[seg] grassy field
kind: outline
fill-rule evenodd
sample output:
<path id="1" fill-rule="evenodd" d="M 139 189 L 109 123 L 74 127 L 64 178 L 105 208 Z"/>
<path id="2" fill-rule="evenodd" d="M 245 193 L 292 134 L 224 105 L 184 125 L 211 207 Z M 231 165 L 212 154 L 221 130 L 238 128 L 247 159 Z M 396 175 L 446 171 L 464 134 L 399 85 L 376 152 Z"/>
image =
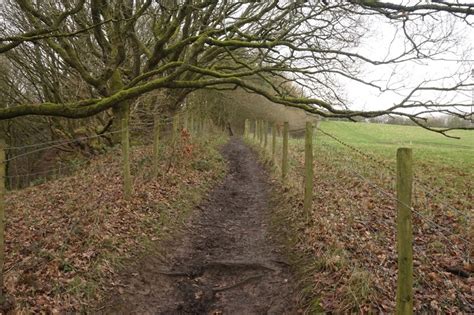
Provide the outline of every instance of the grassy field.
<path id="1" fill-rule="evenodd" d="M 387 172 L 386 168 L 380 165 L 386 165 L 394 171 L 396 164 L 396 150 L 400 147 L 409 147 L 413 149 L 413 157 L 415 178 L 419 185 L 420 189 L 436 192 L 434 198 L 438 200 L 448 198 L 448 202 L 468 212 L 473 210 L 472 190 L 474 189 L 474 132 L 461 130 L 450 133 L 461 139 L 453 139 L 418 127 L 393 125 L 341 122 L 333 122 L 327 121 L 320 124 L 321 129 L 362 152 L 362 154 L 355 153 L 349 148 L 339 143 L 330 137 L 316 131 L 316 147 L 322 150 L 338 150 L 347 158 L 348 154 L 352 156 L 355 163 L 364 153 L 382 162 L 379 164 L 362 160 L 363 169 L 372 168 L 372 172 Z"/>
<path id="2" fill-rule="evenodd" d="M 287 238 L 293 241 L 290 247 L 306 258 L 301 266 L 309 313 L 322 312 L 346 313 L 350 312 L 373 313 L 393 313 L 395 306 L 397 264 L 396 241 L 396 212 L 395 182 L 396 150 L 400 147 L 412 147 L 413 152 L 415 180 L 413 198 L 415 304 L 415 313 L 471 313 L 474 301 L 469 278 L 460 277 L 446 270 L 461 270 L 471 272 L 474 249 L 471 241 L 474 236 L 472 220 L 474 200 L 474 132 L 460 131 L 451 133 L 462 139 L 451 139 L 418 127 L 325 121 L 318 127 L 323 131 L 315 131 L 314 146 L 314 176 L 313 207 L 310 219 L 306 220 L 302 212 L 302 201 L 304 174 L 304 138 L 289 138 L 290 171 L 282 189 L 280 211 L 285 225 L 293 227 Z M 275 176 L 279 179 L 281 160 L 282 140 L 278 137 L 275 161 Z"/>
<path id="3" fill-rule="evenodd" d="M 462 130 L 450 132 L 450 135 L 460 137 L 460 139 L 455 139 L 449 138 L 437 133 L 413 126 L 408 126 L 377 124 L 342 122 L 323 121 L 320 126 L 321 129 L 354 146 L 371 153 L 377 154 L 389 161 L 394 159 L 396 153 L 396 149 L 400 147 L 411 147 L 414 151 L 414 160 L 426 162 L 438 167 L 449 166 L 456 168 L 463 169 L 472 173 L 474 170 L 474 132 Z M 333 141 L 323 137 L 321 143 L 332 145 Z"/>

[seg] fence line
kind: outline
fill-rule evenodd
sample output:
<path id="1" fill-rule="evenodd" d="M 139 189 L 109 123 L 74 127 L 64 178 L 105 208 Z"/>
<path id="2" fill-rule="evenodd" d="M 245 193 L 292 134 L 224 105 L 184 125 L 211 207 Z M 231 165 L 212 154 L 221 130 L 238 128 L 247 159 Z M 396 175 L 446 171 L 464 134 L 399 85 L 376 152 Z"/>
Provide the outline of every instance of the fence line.
<path id="1" fill-rule="evenodd" d="M 120 133 L 124 131 L 124 129 L 119 129 L 121 130 L 117 130 L 86 137 L 81 137 L 70 140 L 61 140 L 41 143 L 34 145 L 29 145 L 17 147 L 9 147 L 5 148 L 5 150 L 25 148 L 32 147 L 36 147 L 40 146 L 44 144 L 53 144 L 48 146 L 33 150 L 23 153 L 16 155 L 5 160 L 5 162 L 8 162 L 24 156 L 30 155 L 34 153 L 40 152 L 49 149 L 54 148 L 58 148 L 65 145 L 70 144 L 77 143 L 82 141 L 87 140 L 103 137 L 107 135 Z M 129 130 L 141 130 L 133 127 L 141 126 L 139 124 L 134 124 L 129 124 Z M 165 122 L 159 124 L 160 126 L 169 125 L 173 122 L 171 121 Z M 153 125 L 148 126 L 152 127 Z"/>
<path id="2" fill-rule="evenodd" d="M 94 135 L 93 136 L 79 137 L 74 139 L 68 140 L 60 140 L 44 142 L 30 145 L 11 147 L 6 147 L 5 150 L 17 150 L 21 149 L 26 148 L 36 147 L 48 144 L 52 144 L 50 146 L 39 149 L 42 150 L 47 149 L 52 147 L 56 147 L 59 145 L 63 145 L 73 143 L 80 141 L 96 138 L 102 137 L 106 135 L 122 132 L 124 130 L 122 129 L 119 130 L 117 130 L 103 133 Z M 144 124 L 137 123 L 133 123 L 128 126 L 132 127 L 144 125 Z M 161 126 L 170 124 L 170 122 L 163 122 L 165 123 L 160 123 Z M 38 151 L 34 150 L 26 153 L 34 153 Z M 150 125 L 150 127 L 152 126 L 154 125 Z"/>
<path id="3" fill-rule="evenodd" d="M 14 176 L 5 174 L 8 162 L 26 156 L 52 148 L 56 148 L 67 144 L 79 142 L 88 139 L 98 138 L 107 135 L 121 133 L 122 163 L 122 195 L 125 200 L 129 200 L 132 196 L 133 182 L 131 179 L 130 164 L 130 153 L 129 147 L 130 135 L 129 131 L 144 124 L 139 123 L 135 125 L 129 123 L 128 117 L 124 116 L 120 121 L 121 125 L 120 130 L 117 130 L 96 135 L 69 140 L 50 141 L 38 144 L 15 147 L 6 147 L 4 139 L 0 139 L 0 177 L 1 181 L 0 188 L 0 215 L 1 219 L 0 226 L 0 300 L 3 300 L 4 296 L 2 289 L 4 286 L 4 262 L 5 250 L 3 237 L 4 233 L 3 217 L 6 195 L 5 178 L 10 178 L 39 175 L 56 171 L 68 170 L 72 168 L 76 168 L 90 162 L 96 156 L 92 156 L 78 164 L 46 170 L 41 172 L 13 175 Z M 197 120 L 202 123 L 194 129 L 197 130 L 191 130 L 191 134 L 198 130 L 201 137 L 216 130 L 209 125 L 212 122 L 206 121 L 206 128 L 203 128 L 204 123 L 201 117 Z M 5 159 L 5 150 L 12 150 L 27 149 L 25 148 L 35 148 L 32 150 L 18 154 L 8 159 Z M 181 130 L 181 126 L 177 123 L 181 113 L 167 120 L 172 120 L 173 126 L 173 137 Z M 161 121 L 155 118 L 154 127 L 158 126 L 170 124 L 170 121 Z M 159 161 L 152 159 L 153 166 Z M 157 137 L 153 137 L 154 145 L 157 140 Z M 173 141 L 173 149 L 177 142 Z M 7 265 L 7 270 L 11 267 Z"/>
<path id="4" fill-rule="evenodd" d="M 456 234 L 425 215 L 419 205 L 415 206 L 411 206 L 411 197 L 409 197 L 409 204 L 400 199 L 400 198 L 365 176 L 345 166 L 354 164 L 354 160 L 350 161 L 346 155 L 345 158 L 339 168 L 357 178 L 380 194 L 381 194 L 386 198 L 395 202 L 400 207 L 408 209 L 409 213 L 414 213 L 418 219 L 429 227 L 434 228 L 430 234 L 429 238 L 435 240 L 439 237 L 443 239 L 447 240 L 446 247 L 444 247 L 444 255 L 447 255 L 446 258 L 454 255 L 460 259 L 466 259 L 469 263 L 470 259 L 470 255 L 469 251 L 463 251 L 463 247 L 468 248 L 473 246 L 473 242 L 459 234 Z M 460 303 L 461 310 L 467 307 L 472 309 L 472 305 L 466 299 L 458 287 L 453 283 L 441 269 L 441 266 L 438 266 L 433 263 L 426 253 L 429 249 L 424 247 L 428 245 L 423 244 L 423 248 L 423 250 L 414 252 L 418 255 L 421 253 L 421 258 L 419 255 L 418 257 L 426 260 L 430 264 L 433 271 L 441 273 L 446 282 L 446 286 L 454 288 L 455 292 L 456 290 L 457 302 L 451 299 L 451 303 Z M 346 143 L 338 138 L 320 128 L 316 127 L 320 132 L 354 152 L 382 166 L 384 170 L 389 171 L 391 181 L 395 178 L 390 173 L 397 173 L 397 170 L 369 154 L 365 153 L 351 145 Z M 406 304 L 405 298 L 400 295 L 410 289 L 411 291 L 412 284 L 408 282 L 404 284 L 406 289 L 398 292 L 397 295 L 397 311 L 411 313 L 413 305 L 409 304 Z M 297 157 L 303 151 L 298 149 L 298 153 L 294 152 L 288 156 L 297 161 L 296 173 L 298 178 L 302 175 L 303 178 L 308 175 L 300 174 L 300 169 L 303 170 L 302 165 L 300 168 L 300 163 L 306 164 L 306 158 L 305 162 L 301 162 Z M 430 198 L 435 194 L 427 188 L 425 190 L 425 185 L 417 179 L 412 181 L 420 185 L 417 188 Z M 403 283 L 403 279 L 401 280 L 400 267 L 404 259 L 401 255 L 399 246 L 399 259 L 398 263 L 399 277 L 399 287 Z M 424 279 L 426 285 L 433 289 L 429 282 L 423 277 L 426 270 L 418 272 L 418 268 L 414 268 L 413 271 L 417 271 L 417 274 Z M 416 247 L 415 240 L 406 243 L 406 247 L 411 251 L 412 246 Z M 258 144 L 258 137 L 255 137 L 255 133 L 261 132 L 258 127 L 255 129 L 253 138 L 254 142 Z M 444 198 L 444 206 L 456 210 L 457 213 L 461 211 L 448 204 Z M 288 171 L 283 166 L 282 174 L 287 175 Z M 252 138 L 249 131 L 246 135 L 247 139 L 251 140 Z M 294 129 L 292 131 L 301 131 L 305 129 Z M 272 155 L 272 162 L 277 160 Z M 397 232 L 398 238 L 399 236 L 404 233 Z M 285 185 L 286 181 L 283 177 L 283 184 Z M 407 268 L 413 264 L 411 261 Z M 369 163 L 370 169 L 374 168 Z M 261 141 L 259 145 L 264 147 Z M 266 150 L 263 150 L 264 154 L 267 154 Z M 399 242 L 403 242 L 403 239 L 399 239 Z M 260 123 L 258 124 L 266 124 L 266 122 Z M 306 194 L 304 199 L 306 204 Z M 304 143 L 308 144 L 307 139 Z M 438 199 L 436 202 L 441 203 Z M 283 154 L 285 154 L 285 150 L 283 150 Z M 400 219 L 400 211 L 398 216 Z M 306 138 L 309 136 L 306 133 Z M 284 142 L 282 147 L 285 147 Z"/>
<path id="5" fill-rule="evenodd" d="M 345 168 L 346 171 L 349 172 L 358 177 L 374 188 L 380 192 L 384 195 L 394 200 L 403 204 L 399 199 L 391 193 L 387 192 L 381 187 L 367 178 L 351 169 Z M 427 218 L 422 218 L 427 221 L 436 227 L 447 232 L 451 232 L 450 231 L 432 220 Z M 411 207 L 412 211 L 421 217 L 425 216 L 421 212 L 413 207 Z M 317 126 L 316 129 L 324 133 L 332 138 L 336 141 L 337 138 L 322 130 Z M 364 155 L 365 156 L 370 157 L 370 156 L 360 152 L 356 148 L 355 150 L 352 146 L 344 144 L 348 147 L 355 151 Z M 462 240 L 466 242 L 466 244 L 473 245 L 472 242 L 464 238 L 458 237 Z M 294 129 L 291 131 L 301 131 L 306 129 L 302 128 L 300 129 Z M 386 167 L 387 170 L 394 171 L 390 167 Z M 346 157 L 346 162 L 352 162 L 354 161 L 349 161 Z M 338 140 L 338 142 L 343 143 L 342 141 Z M 458 211 L 456 208 L 452 208 Z M 455 235 L 450 233 L 449 235 Z M 372 158 L 371 158 L 373 160 L 377 160 Z M 403 205 L 407 206 L 406 204 Z M 302 176 L 302 174 L 299 175 Z"/>
<path id="6" fill-rule="evenodd" d="M 450 233 L 449 235 L 455 235 L 445 228 L 434 221 L 428 218 L 424 218 L 424 216 L 422 212 L 404 203 L 391 193 L 385 190 L 374 182 L 355 171 L 345 167 L 345 171 L 349 172 L 363 180 L 366 183 L 379 192 L 383 195 L 406 206 L 411 208 L 411 210 L 426 222 L 427 222 L 441 230 Z M 456 236 L 467 244 L 472 246 L 474 243 L 462 237 Z M 443 234 L 439 234 L 448 241 L 453 242 L 448 237 Z"/>
<path id="7" fill-rule="evenodd" d="M 105 132 L 107 133 L 103 133 L 89 137 L 83 137 L 77 138 L 73 140 L 59 140 L 49 141 L 38 143 L 20 146 L 10 146 L 5 148 L 5 150 L 17 150 L 21 149 L 28 148 L 36 147 L 48 144 L 54 144 L 61 143 L 65 141 L 70 141 L 72 142 L 96 137 L 100 137 L 104 135 L 111 133 L 109 132 Z M 166 118 L 168 119 L 163 119 L 164 122 L 170 120 L 172 120 L 172 118 Z M 141 125 L 141 123 L 136 123 L 136 122 L 132 124 L 130 125 Z M 159 124 L 161 125 L 165 125 L 168 123 L 162 123 L 164 124 Z M 120 130 L 115 131 L 120 133 Z"/>
<path id="8" fill-rule="evenodd" d="M 8 162 L 24 156 L 30 155 L 34 153 L 40 152 L 51 148 L 57 148 L 66 144 L 69 144 L 78 142 L 84 140 L 96 138 L 104 136 L 104 135 L 113 134 L 119 133 L 123 131 L 123 129 L 119 130 L 118 130 L 106 133 L 100 135 L 96 135 L 88 137 L 84 137 L 66 141 L 53 145 L 30 151 L 16 155 L 10 158 L 5 160 L 5 162 Z"/>
<path id="9" fill-rule="evenodd" d="M 344 167 L 341 168 L 349 173 L 351 173 L 357 177 L 361 179 L 368 184 L 373 188 L 383 195 L 390 198 L 394 201 L 399 202 L 407 206 L 408 206 L 401 201 L 395 196 L 380 186 L 361 174 L 351 169 Z M 426 217 L 422 212 L 418 210 L 411 206 L 411 210 L 416 214 L 423 220 L 431 225 L 441 231 L 447 232 L 451 236 L 455 235 L 451 231 L 432 220 Z M 468 245 L 474 246 L 474 243 L 465 238 L 459 236 L 455 236 L 457 237 Z M 448 241 L 452 242 L 448 237 L 443 234 L 439 234 Z M 352 164 L 354 161 L 345 158 L 346 163 Z M 299 176 L 303 176 L 300 173 Z"/>
<path id="10" fill-rule="evenodd" d="M 79 166 L 85 165 L 95 158 L 97 157 L 97 155 L 93 155 L 91 156 L 86 158 L 82 161 L 77 164 L 69 165 L 65 165 L 64 167 L 54 168 L 39 172 L 27 173 L 20 174 L 14 175 L 7 175 L 2 178 L 16 178 L 32 176 L 43 175 L 41 174 L 54 175 L 54 171 L 59 171 L 77 168 Z M 170 132 L 165 134 L 168 135 L 172 133 Z M 162 135 L 166 133 L 161 133 Z M 135 129 L 138 130 L 139 132 L 139 129 Z"/>
<path id="11" fill-rule="evenodd" d="M 47 146 L 16 155 L 5 160 L 4 163 L 15 160 L 19 158 L 43 151 L 48 149 L 57 148 L 66 145 L 80 142 L 86 140 L 103 137 L 103 136 L 120 133 L 124 131 L 124 129 L 107 132 L 96 135 L 78 138 L 70 140 L 63 140 L 51 141 L 30 145 L 14 147 L 5 147 L 4 150 L 30 148 L 38 147 L 47 144 Z M 53 168 L 44 171 L 24 173 L 15 175 L 6 175 L 2 177 L 12 179 L 17 178 L 32 177 L 40 175 L 45 175 L 47 176 L 54 175 L 54 172 L 73 169 L 86 164 L 96 156 L 92 156 L 83 161 L 78 164 L 61 167 Z M 179 113 L 171 117 L 157 119 L 160 123 L 151 125 L 146 124 L 147 127 L 151 127 L 155 125 L 162 126 L 173 124 L 175 120 L 183 115 L 183 113 Z M 138 126 L 145 126 L 145 124 L 137 123 L 132 123 L 126 128 L 131 131 L 142 131 L 144 130 Z M 163 135 L 169 135 L 171 132 L 161 133 Z"/>
<path id="12" fill-rule="evenodd" d="M 318 127 L 315 127 L 324 134 L 338 142 L 342 144 L 353 151 L 377 163 L 381 166 L 383 166 L 388 170 L 393 173 L 395 173 L 395 171 L 392 167 L 388 166 L 383 162 L 377 159 L 373 156 L 365 153 L 354 147 L 348 144 L 331 134 L 323 130 Z M 453 206 L 448 202 L 447 202 L 445 198 L 439 197 L 434 191 L 429 189 L 425 184 L 415 177 L 414 176 L 414 181 L 416 185 L 415 189 L 420 190 L 430 197 L 434 197 L 441 198 L 440 202 L 443 206 L 452 210 L 459 213 L 461 211 Z"/>

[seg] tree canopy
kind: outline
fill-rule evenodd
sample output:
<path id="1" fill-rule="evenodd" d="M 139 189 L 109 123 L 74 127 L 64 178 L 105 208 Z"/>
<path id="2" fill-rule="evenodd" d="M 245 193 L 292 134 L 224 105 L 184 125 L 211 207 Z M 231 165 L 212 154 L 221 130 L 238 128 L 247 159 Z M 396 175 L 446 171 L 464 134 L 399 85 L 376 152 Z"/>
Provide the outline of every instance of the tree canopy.
<path id="1" fill-rule="evenodd" d="M 159 89 L 172 91 L 175 103 L 179 103 L 191 92 L 197 89 L 234 89 L 238 87 L 263 96 L 276 103 L 298 108 L 325 117 L 346 118 L 375 117 L 387 114 L 403 116 L 424 127 L 427 114 L 442 112 L 466 120 L 470 118 L 470 104 L 455 96 L 469 93 L 471 88 L 469 62 L 459 67 L 456 77 L 446 81 L 423 81 L 403 92 L 404 100 L 375 110 L 356 110 L 344 97 L 341 80 L 369 86 L 381 92 L 396 91 L 401 87 L 368 79 L 359 71 L 365 64 L 375 67 L 442 59 L 453 55 L 461 62 L 467 57 L 460 52 L 456 34 L 473 32 L 474 4 L 451 1 L 404 1 L 400 4 L 373 0 L 328 1 L 312 0 L 235 1 L 199 0 L 61 0 L 55 1 L 7 0 L 2 4 L 0 40 L 1 85 L 3 90 L 0 120 L 29 115 L 41 115 L 80 118 L 92 116 L 112 108 L 117 108 L 146 93 Z M 396 49 L 387 48 L 388 54 L 382 59 L 359 48 L 376 23 L 386 23 L 396 28 Z M 442 100 L 437 96 L 443 92 L 453 96 Z M 448 129 L 435 130 L 442 133 Z"/>

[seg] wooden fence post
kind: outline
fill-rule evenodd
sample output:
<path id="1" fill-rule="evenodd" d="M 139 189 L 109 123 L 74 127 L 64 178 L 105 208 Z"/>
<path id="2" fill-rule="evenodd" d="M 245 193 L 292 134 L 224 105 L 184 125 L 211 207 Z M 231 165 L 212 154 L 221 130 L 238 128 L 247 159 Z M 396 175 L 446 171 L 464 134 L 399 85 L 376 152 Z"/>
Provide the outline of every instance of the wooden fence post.
<path id="1" fill-rule="evenodd" d="M 194 136 L 195 132 L 194 127 L 195 129 L 195 124 L 194 117 L 191 113 L 189 119 L 190 119 L 189 124 L 189 130 L 190 134 Z"/>
<path id="2" fill-rule="evenodd" d="M 207 132 L 209 134 L 211 134 L 213 130 L 212 129 L 213 125 L 212 127 L 212 119 L 208 118 L 207 120 L 206 118 L 206 122 Z"/>
<path id="3" fill-rule="evenodd" d="M 308 218 L 311 212 L 312 205 L 313 191 L 313 146 L 312 142 L 313 138 L 313 127 L 312 122 L 306 122 L 305 139 L 305 176 L 304 183 L 305 181 L 304 200 L 304 211 Z"/>
<path id="4" fill-rule="evenodd" d="M 409 148 L 399 148 L 397 151 L 397 237 L 398 263 L 397 296 L 396 310 L 396 314 L 413 314 L 413 254 L 412 215 L 411 213 L 412 203 L 411 204 L 413 172 L 412 167 L 412 150 Z"/>
<path id="5" fill-rule="evenodd" d="M 122 149 L 123 169 L 123 184 L 124 200 L 131 200 L 132 190 L 132 183 L 130 169 L 130 154 L 129 131 L 129 109 L 127 108 L 122 112 L 121 119 L 121 145 Z"/>
<path id="6" fill-rule="evenodd" d="M 249 138 L 250 139 L 252 131 L 251 132 L 252 128 L 251 125 L 252 125 L 251 121 L 252 120 L 248 119 L 247 130 L 247 138 Z"/>
<path id="7" fill-rule="evenodd" d="M 4 304 L 5 300 L 3 289 L 4 279 L 3 271 L 5 255 L 5 244 L 4 240 L 5 222 L 5 189 L 6 167 L 6 160 L 5 151 L 6 145 L 3 136 L 0 140 L 0 304 Z"/>
<path id="8" fill-rule="evenodd" d="M 268 121 L 265 121 L 263 125 L 264 133 L 264 147 L 265 151 L 267 149 L 268 139 Z"/>
<path id="9" fill-rule="evenodd" d="M 253 133 L 253 140 L 256 141 L 257 133 L 257 120 L 255 119 L 253 123 L 254 128 Z"/>
<path id="10" fill-rule="evenodd" d="M 261 141 L 261 120 L 258 120 L 258 124 L 257 129 L 258 133 L 257 134 L 257 140 L 260 145 Z"/>
<path id="11" fill-rule="evenodd" d="M 289 128 L 289 124 L 288 122 L 284 122 L 283 133 L 283 143 L 282 162 L 282 179 L 285 180 L 287 176 L 288 170 L 288 146 Z"/>
<path id="12" fill-rule="evenodd" d="M 256 138 L 257 142 L 260 141 L 260 120 L 256 120 L 256 126 L 257 140 Z"/>
<path id="13" fill-rule="evenodd" d="M 173 137 L 175 137 L 175 138 L 179 136 L 178 134 L 179 132 L 180 115 L 178 114 L 176 114 L 173 118 Z"/>
<path id="14" fill-rule="evenodd" d="M 176 114 L 173 118 L 172 140 L 174 144 L 176 142 L 178 137 L 179 123 L 179 114 Z"/>
<path id="15" fill-rule="evenodd" d="M 272 125 L 272 160 L 275 161 L 276 151 L 276 134 L 277 136 L 276 128 L 276 124 L 275 121 Z"/>
<path id="16" fill-rule="evenodd" d="M 189 130 L 188 129 L 189 116 L 187 112 L 184 114 L 183 115 L 183 129 Z"/>
<path id="17" fill-rule="evenodd" d="M 256 142 L 258 139 L 258 121 L 259 120 L 255 119 L 254 126 L 255 130 L 254 128 L 254 141 Z"/>
<path id="18" fill-rule="evenodd" d="M 261 129 L 260 124 L 261 124 L 260 120 L 257 120 L 257 142 L 260 142 Z"/>
<path id="19" fill-rule="evenodd" d="M 159 171 L 159 142 L 160 124 L 159 115 L 155 113 L 154 117 L 154 121 L 153 140 L 153 175 L 155 179 L 157 178 Z"/>
<path id="20" fill-rule="evenodd" d="M 248 119 L 245 119 L 244 124 L 244 134 L 243 132 L 244 138 L 247 138 L 248 134 L 248 121 L 249 123 Z"/>
<path id="21" fill-rule="evenodd" d="M 195 124 L 196 132 L 197 136 L 201 136 L 202 135 L 202 131 L 201 126 L 202 128 L 201 118 L 199 115 L 196 119 Z"/>

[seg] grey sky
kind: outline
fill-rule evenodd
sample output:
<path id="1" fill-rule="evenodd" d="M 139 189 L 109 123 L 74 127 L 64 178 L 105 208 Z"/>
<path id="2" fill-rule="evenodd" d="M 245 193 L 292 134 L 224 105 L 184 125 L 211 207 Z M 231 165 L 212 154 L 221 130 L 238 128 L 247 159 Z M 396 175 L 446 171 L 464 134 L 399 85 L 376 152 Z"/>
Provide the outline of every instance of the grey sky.
<path id="1" fill-rule="evenodd" d="M 448 53 L 441 54 L 436 58 L 445 60 L 427 60 L 420 62 L 410 62 L 394 65 L 385 65 L 381 66 L 363 65 L 361 69 L 366 80 L 377 80 L 381 86 L 399 87 L 398 93 L 390 92 L 381 93 L 375 89 L 353 81 L 341 80 L 346 90 L 346 94 L 351 108 L 374 110 L 385 108 L 401 101 L 411 89 L 424 81 L 435 81 L 429 85 L 445 86 L 451 85 L 460 77 L 469 77 L 471 71 L 474 67 L 474 28 L 461 21 L 457 20 L 454 25 L 454 34 L 449 37 L 451 42 Z M 385 19 L 380 17 L 374 19 L 371 24 L 371 32 L 364 37 L 360 46 L 356 51 L 372 58 L 381 60 L 386 56 L 395 56 L 403 50 L 404 35 L 399 31 L 396 35 L 397 28 L 387 23 Z M 431 93 L 424 95 L 418 94 L 419 99 L 423 100 L 436 98 L 440 98 L 445 101 L 453 101 L 471 104 L 472 95 L 470 90 L 463 93 Z M 438 21 L 436 32 L 443 32 L 453 20 L 447 15 Z"/>

